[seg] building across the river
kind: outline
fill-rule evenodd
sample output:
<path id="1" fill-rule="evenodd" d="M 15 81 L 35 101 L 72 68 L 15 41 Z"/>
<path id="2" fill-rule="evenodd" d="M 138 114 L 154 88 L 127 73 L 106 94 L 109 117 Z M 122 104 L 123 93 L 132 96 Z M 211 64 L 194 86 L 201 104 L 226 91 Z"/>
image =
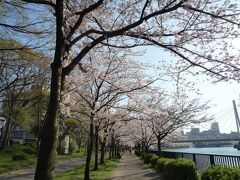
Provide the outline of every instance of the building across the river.
<path id="1" fill-rule="evenodd" d="M 208 130 L 202 131 L 201 132 L 199 128 L 192 128 L 190 132 L 188 132 L 184 135 L 185 139 L 190 140 L 214 139 L 234 139 L 239 138 L 240 140 L 240 133 L 236 132 L 232 132 L 228 134 L 224 133 L 221 133 L 219 128 L 219 124 L 217 122 L 213 122 L 215 123 L 212 123 L 210 129 Z M 227 142 L 228 141 L 223 142 L 225 141 L 221 142 L 202 142 L 197 144 L 197 145 L 202 146 L 217 146 L 226 145 L 230 145 L 233 143 L 229 141 Z"/>

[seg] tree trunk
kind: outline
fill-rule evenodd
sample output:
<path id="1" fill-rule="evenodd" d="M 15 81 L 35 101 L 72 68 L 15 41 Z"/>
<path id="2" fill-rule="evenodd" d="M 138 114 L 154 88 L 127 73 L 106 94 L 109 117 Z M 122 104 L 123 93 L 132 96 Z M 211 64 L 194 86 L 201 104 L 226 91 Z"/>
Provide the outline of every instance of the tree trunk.
<path id="1" fill-rule="evenodd" d="M 38 88 L 38 97 L 37 112 L 37 133 L 36 148 L 36 154 L 35 152 L 36 157 L 38 156 L 40 144 L 41 130 L 41 124 L 40 109 L 40 103 L 41 99 L 39 89 L 42 91 L 42 87 L 43 86 L 39 87 L 39 84 L 37 84 Z"/>
<path id="2" fill-rule="evenodd" d="M 144 142 L 142 139 L 141 145 L 142 143 L 141 147 L 141 151 L 143 154 L 144 150 L 144 145 L 145 147 Z"/>
<path id="3" fill-rule="evenodd" d="M 112 148 L 111 153 L 111 158 L 115 157 L 114 156 L 115 148 L 115 143 L 113 138 L 111 148 Z"/>
<path id="4" fill-rule="evenodd" d="M 57 134 L 58 130 L 57 119 L 58 110 L 60 94 L 60 85 L 59 83 L 61 75 L 61 68 L 56 66 L 55 67 L 52 63 L 52 75 L 51 84 L 50 99 L 47 114 L 46 120 L 44 123 L 41 136 L 41 140 L 40 145 L 38 157 L 36 170 L 35 175 L 35 180 L 52 180 L 53 178 L 53 174 L 55 166 L 55 160 L 57 144 Z"/>
<path id="5" fill-rule="evenodd" d="M 38 156 L 40 145 L 41 132 L 38 132 L 37 136 L 36 147 L 36 156 Z"/>
<path id="6" fill-rule="evenodd" d="M 106 144 L 106 137 L 105 135 L 102 143 L 101 146 L 101 151 L 100 164 L 104 164 L 105 148 Z"/>
<path id="7" fill-rule="evenodd" d="M 77 139 L 78 149 L 79 153 L 80 152 L 82 143 L 82 139 L 83 138 L 79 137 Z"/>
<path id="8" fill-rule="evenodd" d="M 2 125 L 1 130 L 0 134 L 1 132 L 0 141 L 0 153 L 1 151 L 1 146 L 3 134 L 3 126 Z"/>
<path id="9" fill-rule="evenodd" d="M 92 120 L 94 119 L 91 119 L 90 127 L 89 136 L 87 149 L 86 162 L 85 169 L 84 180 L 90 180 L 90 165 L 91 157 L 93 149 L 93 138 L 94 134 L 93 133 L 93 122 Z"/>
<path id="10" fill-rule="evenodd" d="M 54 174 L 55 162 L 57 143 L 57 137 L 58 127 L 57 118 L 59 106 L 61 88 L 64 84 L 61 84 L 62 72 L 62 61 L 63 61 L 65 45 L 63 35 L 63 0 L 57 0 L 56 3 L 56 8 L 55 12 L 56 16 L 56 45 L 55 49 L 54 60 L 51 66 L 51 71 L 50 97 L 48 107 L 45 120 L 43 126 L 42 130 L 40 146 L 39 151 L 35 176 L 35 180 L 52 180 Z"/>
<path id="11" fill-rule="evenodd" d="M 113 158 L 112 157 L 113 151 L 113 137 L 111 137 L 111 140 L 109 144 L 109 159 Z"/>
<path id="12" fill-rule="evenodd" d="M 12 128 L 11 125 L 12 127 L 11 123 L 9 123 L 10 121 L 8 120 L 5 126 L 5 131 L 3 131 L 3 136 L 2 134 L 3 138 L 1 140 L 1 145 L 0 150 L 1 152 L 5 150 L 8 146 L 10 142 L 10 137 Z"/>
<path id="13" fill-rule="evenodd" d="M 63 135 L 59 135 L 58 138 L 58 144 L 56 145 L 58 145 L 57 149 L 57 153 L 59 154 L 63 153 L 61 151 L 62 146 L 61 148 L 61 144 L 62 140 L 66 137 Z"/>
<path id="14" fill-rule="evenodd" d="M 95 171 L 98 170 L 98 160 L 99 146 L 99 137 L 98 130 L 98 126 L 96 126 L 95 129 L 95 162 L 94 169 Z"/>
<path id="15" fill-rule="evenodd" d="M 115 158 L 117 155 L 118 143 L 115 144 L 114 153 Z"/>
<path id="16" fill-rule="evenodd" d="M 110 143 L 109 146 L 109 159 L 111 159 L 112 149 L 111 145 L 112 147 L 112 143 Z"/>
<path id="17" fill-rule="evenodd" d="M 157 139 L 158 145 L 158 154 L 161 158 L 161 139 L 158 135 Z"/>
<path id="18" fill-rule="evenodd" d="M 149 151 L 149 146 L 146 145 L 145 147 L 145 151 L 148 155 Z"/>

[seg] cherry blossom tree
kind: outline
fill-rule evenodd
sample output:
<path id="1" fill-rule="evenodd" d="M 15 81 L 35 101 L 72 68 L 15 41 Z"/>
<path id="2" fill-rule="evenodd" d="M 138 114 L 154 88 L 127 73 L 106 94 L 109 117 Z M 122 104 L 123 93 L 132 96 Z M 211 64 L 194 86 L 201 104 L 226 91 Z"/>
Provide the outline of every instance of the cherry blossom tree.
<path id="1" fill-rule="evenodd" d="M 47 0 L 23 0 L 13 1 L 3 0 L 3 2 L 9 5 L 19 2 L 24 2 L 19 8 L 33 12 L 32 9 L 41 9 L 40 13 L 46 17 L 46 12 L 50 12 L 48 15 L 55 18 L 55 36 L 55 51 L 52 65 L 51 86 L 50 98 L 46 120 L 44 124 L 35 178 L 36 179 L 52 179 L 53 175 L 58 126 L 57 125 L 57 120 L 61 90 L 65 79 L 75 67 L 79 65 L 84 58 L 94 47 L 109 46 L 121 48 L 130 48 L 145 45 L 155 45 L 180 59 L 179 64 L 185 69 L 191 67 L 199 67 L 205 73 L 209 73 L 213 76 L 223 79 L 233 78 L 238 79 L 239 75 L 239 63 L 227 50 L 231 45 L 229 40 L 239 35 L 238 27 L 239 23 L 239 13 L 238 2 L 235 0 L 225 0 L 221 1 L 207 0 L 170 0 L 160 1 L 152 0 L 117 1 L 119 0 L 110 1 L 98 0 L 82 1 L 72 0 L 68 1 L 60 0 L 55 1 Z M 36 13 L 32 13 L 30 17 L 37 17 Z"/>
<path id="2" fill-rule="evenodd" d="M 85 170 L 85 178 L 89 179 L 89 167 L 93 149 L 94 135 L 95 133 L 95 169 L 98 169 L 98 141 L 99 137 L 98 133 L 103 125 L 106 126 L 103 121 L 109 119 L 109 112 L 112 105 L 120 102 L 127 98 L 127 94 L 145 88 L 157 80 L 148 78 L 148 76 L 143 74 L 143 66 L 139 63 L 126 59 L 124 52 L 112 49 L 109 52 L 102 53 L 102 52 L 92 54 L 90 53 L 82 63 L 82 68 L 87 72 L 82 74 L 81 70 L 74 70 L 72 74 L 66 78 L 66 95 L 63 104 L 64 105 L 63 111 L 68 109 L 68 112 L 62 114 L 69 113 L 70 116 L 79 116 L 79 114 L 83 114 L 89 118 L 89 138 Z M 83 106 L 86 111 L 82 112 L 77 108 Z"/>
<path id="3" fill-rule="evenodd" d="M 137 151 L 142 152 L 148 152 L 150 146 L 155 144 L 156 142 L 156 138 L 151 128 L 149 128 L 149 127 L 146 120 L 141 117 L 141 114 L 140 117 L 136 120 L 135 120 L 128 122 L 127 127 L 132 127 L 127 130 L 130 135 L 129 138 L 130 138 L 129 140 L 135 147 Z"/>
<path id="4" fill-rule="evenodd" d="M 158 152 L 161 156 L 161 146 L 164 139 L 168 136 L 175 132 L 179 128 L 193 124 L 199 124 L 211 120 L 211 116 L 207 116 L 206 110 L 209 108 L 208 103 L 200 103 L 199 99 L 192 99 L 188 98 L 185 93 L 180 92 L 172 94 L 174 95 L 169 95 L 163 92 L 164 91 L 159 92 L 155 92 L 149 93 L 144 96 L 139 97 L 134 101 L 137 105 L 135 112 L 141 116 L 142 122 L 141 120 L 142 132 L 142 137 L 145 137 L 141 144 L 142 148 L 145 148 L 146 152 L 151 144 L 150 144 L 150 136 L 153 141 L 157 142 Z M 148 131 L 149 137 L 146 141 L 147 136 L 146 135 Z M 138 131 L 138 138 L 140 134 Z"/>
<path id="5" fill-rule="evenodd" d="M 0 150 L 2 151 L 6 149 L 10 142 L 10 138 L 12 130 L 16 126 L 22 126 L 21 122 L 24 122 L 23 119 L 28 119 L 23 117 L 24 113 L 26 115 L 30 113 L 29 109 L 34 107 L 37 103 L 39 105 L 38 101 L 39 97 L 44 95 L 40 95 L 43 91 L 41 87 L 48 83 L 46 78 L 48 70 L 48 66 L 49 60 L 41 53 L 27 48 L 21 49 L 23 48 L 17 49 L 22 46 L 21 43 L 15 41 L 1 40 L 0 62 L 0 101 L 2 104 L 1 111 L 2 109 L 1 116 L 6 119 L 5 127 L 3 135 L 1 139 L 1 143 Z M 38 92 L 34 91 L 34 87 L 38 86 Z M 15 48 L 15 50 L 10 50 L 7 48 Z"/>

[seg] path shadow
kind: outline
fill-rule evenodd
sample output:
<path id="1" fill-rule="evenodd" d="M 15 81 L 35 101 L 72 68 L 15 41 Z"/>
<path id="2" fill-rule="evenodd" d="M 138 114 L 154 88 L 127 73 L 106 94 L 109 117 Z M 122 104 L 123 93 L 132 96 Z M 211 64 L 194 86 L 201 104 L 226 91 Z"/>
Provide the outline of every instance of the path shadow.
<path id="1" fill-rule="evenodd" d="M 151 180 L 160 180 L 161 179 L 157 173 L 155 172 L 151 172 L 144 174 L 144 177 L 149 177 L 150 179 Z"/>
<path id="2" fill-rule="evenodd" d="M 114 180 L 120 178 L 128 177 L 136 175 L 141 175 L 142 174 L 144 177 L 144 173 L 140 172 L 142 173 L 126 174 L 128 175 L 115 176 L 115 177 L 104 179 L 107 180 Z"/>

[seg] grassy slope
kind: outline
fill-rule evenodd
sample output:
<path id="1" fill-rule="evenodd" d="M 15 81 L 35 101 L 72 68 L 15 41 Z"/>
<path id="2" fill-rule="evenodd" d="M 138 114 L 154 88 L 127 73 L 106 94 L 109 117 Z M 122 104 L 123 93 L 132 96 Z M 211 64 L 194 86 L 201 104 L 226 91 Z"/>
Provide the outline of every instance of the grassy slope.
<path id="1" fill-rule="evenodd" d="M 113 170 L 117 164 L 118 160 L 114 159 L 115 160 L 106 160 L 105 165 L 99 165 L 99 169 L 100 170 L 96 171 L 91 170 L 90 175 L 92 176 L 90 176 L 92 180 L 103 180 L 110 176 Z M 58 175 L 55 179 L 56 180 L 82 180 L 84 176 L 84 166 L 83 166 L 69 170 L 66 171 Z M 93 169 L 93 164 L 91 164 L 91 169 Z"/>
<path id="2" fill-rule="evenodd" d="M 30 145 L 24 145 L 26 146 L 20 145 L 11 145 L 5 152 L 0 154 L 0 173 L 3 173 L 11 171 L 25 168 L 33 166 L 35 164 L 36 158 L 34 152 L 34 147 Z M 25 154 L 26 158 L 26 160 L 14 161 L 12 160 L 12 156 L 19 154 Z"/>
<path id="3" fill-rule="evenodd" d="M 71 154 L 63 155 L 57 155 L 57 161 L 67 160 L 75 158 L 82 157 L 86 155 L 85 149 L 81 149 L 81 151 L 79 152 L 75 152 Z"/>
<path id="4" fill-rule="evenodd" d="M 25 145 L 13 144 L 15 145 L 11 145 L 4 153 L 0 153 L 0 174 L 16 170 L 32 167 L 36 164 L 35 147 L 36 146 L 30 145 Z M 70 155 L 58 155 L 57 157 L 57 161 L 67 160 L 85 155 L 85 153 L 86 152 L 82 151 L 79 153 L 74 153 Z M 12 158 L 13 155 L 17 155 L 15 154 L 23 154 L 26 156 L 26 160 L 13 161 Z"/>

